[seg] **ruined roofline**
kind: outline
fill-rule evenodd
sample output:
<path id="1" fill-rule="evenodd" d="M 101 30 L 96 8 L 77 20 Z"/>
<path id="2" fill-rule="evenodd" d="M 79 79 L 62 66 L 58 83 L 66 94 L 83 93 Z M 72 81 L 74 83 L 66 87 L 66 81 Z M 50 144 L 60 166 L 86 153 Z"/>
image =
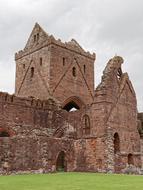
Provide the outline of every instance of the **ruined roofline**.
<path id="1" fill-rule="evenodd" d="M 79 54 L 87 57 L 91 59 L 95 60 L 96 56 L 96 54 L 94 53 L 91 54 L 89 51 L 85 51 L 78 43 L 75 39 L 71 39 L 71 41 L 66 42 L 62 42 L 61 39 L 55 39 L 53 35 L 50 35 L 42 29 L 40 25 L 36 23 L 35 26 L 35 27 L 39 27 L 40 29 L 44 34 L 46 36 L 44 41 L 41 43 L 37 44 L 37 45 L 30 48 L 26 48 L 26 47 L 22 50 L 21 50 L 16 53 L 15 54 L 15 60 L 19 60 L 18 59 L 23 57 L 36 51 L 52 44 L 56 45 L 69 50 Z M 30 37 L 32 36 L 32 32 L 31 34 Z M 34 27 L 32 31 L 33 33 Z"/>
<path id="2" fill-rule="evenodd" d="M 111 73 L 114 73 L 115 68 L 117 70 L 118 70 L 124 62 L 123 58 L 120 56 L 114 56 L 113 58 L 109 59 L 109 60 L 106 65 L 104 69 L 102 74 L 100 83 L 98 84 L 95 90 L 96 91 L 100 90 L 101 88 L 105 88 L 107 82 L 111 76 Z M 124 74 L 126 73 L 121 73 Z"/>
<path id="3" fill-rule="evenodd" d="M 23 106 L 34 108 L 38 108 L 39 110 L 39 108 L 43 109 L 47 110 L 45 109 L 50 109 L 54 107 L 56 107 L 56 109 L 60 108 L 59 102 L 52 98 L 46 99 L 48 100 L 43 100 L 37 99 L 33 97 L 19 97 L 14 94 L 9 94 L 5 92 L 0 92 L 0 102 L 3 102 L 11 104 L 15 104 L 25 107 Z"/>
<path id="4" fill-rule="evenodd" d="M 118 77 L 118 74 L 120 75 L 121 80 L 119 80 L 120 90 L 121 91 L 125 84 L 127 82 L 130 89 L 132 93 L 136 96 L 135 93 L 134 89 L 128 75 L 129 74 L 125 72 L 124 74 L 122 71 L 122 64 L 124 63 L 124 59 L 120 56 L 115 56 L 108 61 L 106 66 L 103 72 L 103 74 L 101 78 L 101 82 L 98 85 L 94 91 L 94 94 L 98 95 L 100 94 L 105 95 L 107 92 L 107 86 L 109 90 L 112 78 L 112 75 L 117 75 Z M 119 72 L 121 73 L 117 73 Z"/>

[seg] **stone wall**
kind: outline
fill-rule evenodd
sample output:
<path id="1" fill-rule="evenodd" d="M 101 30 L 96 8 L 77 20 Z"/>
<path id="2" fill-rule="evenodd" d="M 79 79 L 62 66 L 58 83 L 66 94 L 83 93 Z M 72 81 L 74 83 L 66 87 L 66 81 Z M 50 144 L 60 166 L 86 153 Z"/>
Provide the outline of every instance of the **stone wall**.
<path id="1" fill-rule="evenodd" d="M 94 121 L 94 126 L 98 126 L 98 130 L 96 127 L 95 133 L 98 136 L 106 136 L 106 153 L 107 158 L 106 162 L 108 170 L 112 172 L 119 172 L 124 171 L 125 168 L 128 167 L 128 156 L 130 153 L 133 157 L 134 162 L 133 165 L 137 168 L 141 168 L 140 151 L 140 138 L 137 127 L 137 109 L 136 96 L 131 83 L 127 74 L 122 72 L 121 64 L 123 63 L 123 59 L 117 56 L 110 60 L 109 61 L 103 73 L 102 80 L 95 92 L 95 100 L 93 104 L 93 114 L 95 114 Z M 115 154 L 115 142 L 114 136 L 116 133 L 119 137 L 119 151 Z"/>
<path id="2" fill-rule="evenodd" d="M 56 165 L 58 154 L 62 151 L 64 151 L 66 155 L 67 167 L 67 171 L 72 171 L 76 168 L 74 160 L 75 159 L 73 145 L 73 140 L 61 139 L 42 137 L 30 137 L 26 136 L 28 137 L 12 137 L 0 138 L 0 153 L 1 151 L 0 158 L 1 162 L 0 163 L 0 172 L 3 173 L 21 173 L 26 172 L 24 173 L 35 172 L 41 173 L 46 172 L 55 172 L 56 170 Z"/>
<path id="3" fill-rule="evenodd" d="M 137 119 L 137 105 L 136 96 L 132 85 L 127 73 L 122 73 L 122 67 L 123 59 L 117 55 L 109 61 L 103 73 L 101 82 L 94 92 L 94 67 L 95 55 L 85 51 L 74 39 L 68 42 L 64 43 L 48 34 L 36 23 L 24 49 L 15 54 L 16 66 L 16 86 L 15 95 L 10 95 L 6 93 L 0 93 L 0 173 L 9 173 L 36 172 L 40 173 L 47 172 L 53 172 L 63 168 L 66 171 L 81 171 L 104 172 L 129 173 L 140 173 L 143 166 L 143 125 L 143 115 L 139 113 Z M 76 111 L 70 110 L 76 107 Z"/>
<path id="4" fill-rule="evenodd" d="M 90 134 L 83 134 L 84 120 L 83 122 L 84 115 L 88 114 L 90 118 L 90 113 L 88 110 L 84 109 L 74 112 L 68 112 L 60 108 L 59 104 L 52 99 L 42 101 L 38 99 L 30 98 L 21 98 L 14 95 L 10 95 L 6 93 L 1 92 L 0 95 L 0 157 L 0 172 L 3 173 L 42 172 L 51 172 L 56 171 L 56 163 L 58 154 L 62 151 L 64 151 L 66 157 L 65 158 L 67 164 L 65 170 L 70 171 L 78 170 L 77 155 L 75 153 L 79 151 L 75 145 L 75 140 L 82 138 L 90 138 Z M 2 136 L 2 132 L 7 132 L 9 136 Z M 86 167 L 87 172 L 90 165 Z M 92 121 L 89 126 L 92 128 Z"/>

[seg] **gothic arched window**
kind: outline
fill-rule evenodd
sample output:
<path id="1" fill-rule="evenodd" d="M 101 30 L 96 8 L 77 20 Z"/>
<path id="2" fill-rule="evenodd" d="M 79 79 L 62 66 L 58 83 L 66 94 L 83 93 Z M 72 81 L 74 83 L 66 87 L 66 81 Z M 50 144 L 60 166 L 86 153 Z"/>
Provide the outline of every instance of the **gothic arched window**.
<path id="1" fill-rule="evenodd" d="M 114 153 L 116 154 L 120 152 L 120 141 L 118 133 L 115 133 L 114 136 Z"/>
<path id="2" fill-rule="evenodd" d="M 90 134 L 90 119 L 88 115 L 84 115 L 83 118 L 83 134 L 88 135 Z"/>

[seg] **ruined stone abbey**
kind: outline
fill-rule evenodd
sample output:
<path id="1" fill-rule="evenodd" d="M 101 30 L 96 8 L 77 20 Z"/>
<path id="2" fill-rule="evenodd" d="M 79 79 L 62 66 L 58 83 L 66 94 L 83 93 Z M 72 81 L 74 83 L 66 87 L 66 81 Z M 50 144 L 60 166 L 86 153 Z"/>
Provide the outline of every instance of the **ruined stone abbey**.
<path id="1" fill-rule="evenodd" d="M 101 172 L 124 173 L 132 173 L 143 174 L 143 114 L 137 112 L 137 104 L 136 95 L 128 74 L 122 71 L 123 57 L 116 56 L 109 60 L 106 67 L 103 72 L 101 83 L 94 89 L 94 63 L 96 59 L 96 55 L 85 51 L 74 39 L 65 43 L 55 39 L 52 35 L 49 35 L 36 23 L 24 49 L 15 54 L 16 68 L 16 73 L 15 94 L 11 95 L 1 92 L 0 95 L 0 174 L 11 173 L 26 173 L 30 172 L 45 173 L 59 171 L 80 171 Z"/>

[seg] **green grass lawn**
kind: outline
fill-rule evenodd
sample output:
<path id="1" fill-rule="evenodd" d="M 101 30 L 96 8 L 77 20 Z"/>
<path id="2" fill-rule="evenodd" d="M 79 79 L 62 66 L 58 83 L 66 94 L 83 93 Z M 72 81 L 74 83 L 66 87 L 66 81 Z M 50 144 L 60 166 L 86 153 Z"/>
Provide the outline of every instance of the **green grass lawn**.
<path id="1" fill-rule="evenodd" d="M 115 175 L 107 174 L 109 175 L 104 174 L 86 173 L 56 173 L 54 174 L 44 174 L 26 175 L 0 176 L 0 190 L 143 190 L 143 176 L 127 175 Z"/>

